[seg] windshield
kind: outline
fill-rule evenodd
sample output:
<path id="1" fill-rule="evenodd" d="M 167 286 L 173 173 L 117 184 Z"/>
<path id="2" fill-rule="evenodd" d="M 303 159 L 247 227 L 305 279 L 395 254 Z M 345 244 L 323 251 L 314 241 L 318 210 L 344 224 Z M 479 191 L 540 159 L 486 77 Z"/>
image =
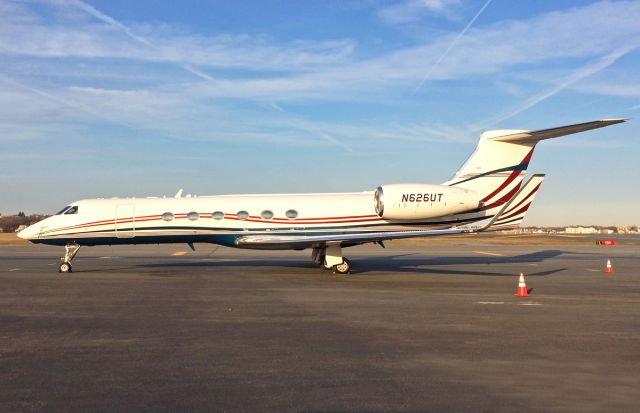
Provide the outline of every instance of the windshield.
<path id="1" fill-rule="evenodd" d="M 56 215 L 60 215 L 62 214 L 70 208 L 72 207 L 70 206 L 65 206 L 65 207 L 55 214 Z"/>

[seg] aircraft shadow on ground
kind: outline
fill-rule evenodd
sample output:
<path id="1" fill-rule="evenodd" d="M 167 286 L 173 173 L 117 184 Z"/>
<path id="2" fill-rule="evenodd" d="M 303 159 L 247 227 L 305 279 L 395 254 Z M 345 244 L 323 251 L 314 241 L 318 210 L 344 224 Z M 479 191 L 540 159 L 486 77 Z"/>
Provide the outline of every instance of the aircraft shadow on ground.
<path id="1" fill-rule="evenodd" d="M 435 275 L 473 275 L 496 276 L 513 276 L 513 272 L 493 271 L 492 264 L 516 264 L 539 263 L 559 256 L 565 252 L 558 250 L 544 250 L 536 252 L 514 256 L 494 257 L 463 256 L 445 257 L 426 257 L 419 253 L 358 257 L 351 259 L 354 274 L 364 274 L 378 272 L 426 274 Z M 120 268 L 112 270 L 125 270 L 138 268 L 170 270 L 194 268 L 235 268 L 239 267 L 258 268 L 262 267 L 271 268 L 312 269 L 317 266 L 302 257 L 298 259 L 285 259 L 277 258 L 249 259 L 238 258 L 234 259 L 199 258 L 190 258 L 186 260 L 179 259 L 168 262 L 164 259 L 160 262 L 139 264 Z M 527 272 L 527 276 L 546 276 L 566 270 L 566 268 L 555 269 L 533 272 Z M 477 266 L 470 270 L 458 269 L 466 265 Z M 105 270 L 92 269 L 81 272 L 94 272 Z M 485 265 L 485 269 L 476 267 Z M 454 266 L 458 268 L 446 268 Z"/>
<path id="2" fill-rule="evenodd" d="M 416 273 L 454 275 L 514 276 L 512 273 L 489 271 L 491 264 L 522 264 L 539 263 L 559 256 L 565 252 L 559 250 L 546 250 L 514 256 L 492 257 L 466 256 L 444 257 L 425 257 L 420 254 L 406 254 L 395 256 L 389 256 L 371 257 L 363 261 L 355 261 L 357 272 L 382 271 Z M 526 273 L 530 276 L 545 276 L 566 270 L 566 267 L 557 269 Z M 476 267 L 472 270 L 464 270 L 442 267 L 453 266 L 462 266 L 471 265 Z M 480 270 L 477 266 L 486 265 L 487 270 Z"/>

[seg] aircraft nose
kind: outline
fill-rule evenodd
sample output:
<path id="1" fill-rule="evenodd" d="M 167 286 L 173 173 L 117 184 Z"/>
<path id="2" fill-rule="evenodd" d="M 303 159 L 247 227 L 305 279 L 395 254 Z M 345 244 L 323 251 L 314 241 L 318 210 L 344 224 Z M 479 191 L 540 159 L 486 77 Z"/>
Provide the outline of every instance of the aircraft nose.
<path id="1" fill-rule="evenodd" d="M 30 240 L 34 235 L 34 230 L 33 225 L 30 226 L 26 228 L 25 228 L 19 232 L 17 234 L 18 237 L 23 239 Z"/>

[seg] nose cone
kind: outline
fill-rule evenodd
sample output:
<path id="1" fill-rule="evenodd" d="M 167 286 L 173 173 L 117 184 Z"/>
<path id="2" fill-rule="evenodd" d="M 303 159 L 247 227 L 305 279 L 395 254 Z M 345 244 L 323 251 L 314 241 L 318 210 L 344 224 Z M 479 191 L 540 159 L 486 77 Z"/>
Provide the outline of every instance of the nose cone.
<path id="1" fill-rule="evenodd" d="M 35 233 L 34 225 L 32 225 L 17 233 L 17 237 L 28 240 L 32 239 L 34 237 Z"/>

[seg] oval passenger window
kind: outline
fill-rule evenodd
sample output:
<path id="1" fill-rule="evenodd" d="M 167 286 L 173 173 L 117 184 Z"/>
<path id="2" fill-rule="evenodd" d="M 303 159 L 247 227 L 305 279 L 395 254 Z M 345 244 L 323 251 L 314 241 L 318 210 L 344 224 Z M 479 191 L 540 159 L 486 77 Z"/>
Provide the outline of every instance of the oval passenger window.
<path id="1" fill-rule="evenodd" d="M 287 213 L 285 214 L 288 219 L 294 219 L 298 216 L 298 212 L 295 210 L 292 209 L 285 212 Z"/>
<path id="2" fill-rule="evenodd" d="M 224 213 L 220 211 L 217 211 L 212 214 L 213 219 L 220 220 L 224 218 Z"/>
<path id="3" fill-rule="evenodd" d="M 187 215 L 187 217 L 188 219 L 193 221 L 198 219 L 199 218 L 199 214 L 196 212 L 189 212 Z"/>
<path id="4" fill-rule="evenodd" d="M 164 212 L 166 213 L 162 214 L 162 219 L 165 221 L 172 221 L 174 219 L 174 215 L 170 212 Z"/>
<path id="5" fill-rule="evenodd" d="M 246 211 L 238 211 L 236 215 L 238 219 L 242 220 L 246 220 L 249 216 L 249 213 Z"/>
<path id="6" fill-rule="evenodd" d="M 272 219 L 274 214 L 273 213 L 272 211 L 268 210 L 264 210 L 263 212 L 262 210 L 261 216 L 263 219 L 268 220 Z"/>

